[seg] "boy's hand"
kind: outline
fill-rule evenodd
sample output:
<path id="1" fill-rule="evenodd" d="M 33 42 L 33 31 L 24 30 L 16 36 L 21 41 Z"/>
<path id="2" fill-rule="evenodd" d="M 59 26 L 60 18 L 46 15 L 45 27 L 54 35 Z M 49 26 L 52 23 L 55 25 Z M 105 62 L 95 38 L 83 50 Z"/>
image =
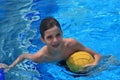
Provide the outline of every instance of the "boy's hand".
<path id="1" fill-rule="evenodd" d="M 88 64 L 84 66 L 83 70 L 79 70 L 80 73 L 84 73 L 88 72 L 93 69 L 96 65 L 94 64 Z"/>
<path id="2" fill-rule="evenodd" d="M 88 64 L 83 67 L 95 67 L 97 65 L 95 64 Z"/>
<path id="3" fill-rule="evenodd" d="M 91 64 L 88 64 L 84 66 L 84 70 L 86 71 L 90 71 L 91 70 L 95 67 L 96 67 L 97 64 L 93 64 L 95 63 Z"/>
<path id="4" fill-rule="evenodd" d="M 0 68 L 4 68 L 8 66 L 7 65 L 2 63 L 0 63 Z"/>
<path id="5" fill-rule="evenodd" d="M 7 72 L 10 68 L 8 65 L 1 63 L 0 64 L 0 68 L 4 68 L 4 72 Z"/>
<path id="6" fill-rule="evenodd" d="M 85 65 L 84 67 L 96 67 L 97 65 L 96 61 L 95 63 L 94 61 L 93 63 Z"/>

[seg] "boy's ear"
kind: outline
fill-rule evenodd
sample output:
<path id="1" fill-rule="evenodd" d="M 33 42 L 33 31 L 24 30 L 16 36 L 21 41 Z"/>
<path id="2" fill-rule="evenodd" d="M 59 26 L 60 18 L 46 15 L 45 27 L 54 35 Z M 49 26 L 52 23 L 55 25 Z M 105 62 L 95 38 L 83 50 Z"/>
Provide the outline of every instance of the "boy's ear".
<path id="1" fill-rule="evenodd" d="M 43 38 L 41 36 L 40 39 L 42 42 L 45 42 Z"/>

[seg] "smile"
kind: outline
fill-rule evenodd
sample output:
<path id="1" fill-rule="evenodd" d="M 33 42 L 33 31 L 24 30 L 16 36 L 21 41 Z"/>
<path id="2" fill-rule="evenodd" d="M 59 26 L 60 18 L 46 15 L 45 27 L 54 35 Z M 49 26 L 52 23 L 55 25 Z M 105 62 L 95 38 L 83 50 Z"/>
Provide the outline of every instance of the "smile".
<path id="1" fill-rule="evenodd" d="M 52 45 L 52 47 L 56 48 L 60 45 L 58 44 L 54 44 L 56 45 Z"/>

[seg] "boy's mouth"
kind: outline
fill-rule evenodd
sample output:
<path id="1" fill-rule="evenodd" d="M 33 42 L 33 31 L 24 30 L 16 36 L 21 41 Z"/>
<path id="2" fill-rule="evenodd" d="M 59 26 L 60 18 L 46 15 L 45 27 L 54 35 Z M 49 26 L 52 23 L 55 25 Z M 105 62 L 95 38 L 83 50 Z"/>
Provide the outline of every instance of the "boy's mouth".
<path id="1" fill-rule="evenodd" d="M 60 45 L 59 44 L 56 44 L 52 45 L 52 47 L 56 48 Z"/>

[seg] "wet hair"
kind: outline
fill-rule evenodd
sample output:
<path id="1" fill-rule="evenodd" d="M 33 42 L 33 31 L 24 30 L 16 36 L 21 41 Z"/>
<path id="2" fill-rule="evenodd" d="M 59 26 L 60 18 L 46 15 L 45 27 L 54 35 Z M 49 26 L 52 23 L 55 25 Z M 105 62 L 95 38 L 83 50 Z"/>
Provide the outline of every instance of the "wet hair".
<path id="1" fill-rule="evenodd" d="M 44 38 L 44 34 L 45 36 L 44 32 L 49 29 L 54 27 L 55 26 L 59 28 L 61 31 L 61 27 L 59 23 L 56 19 L 51 17 L 48 17 L 46 18 L 41 21 L 40 28 L 40 33 L 42 38 Z"/>

